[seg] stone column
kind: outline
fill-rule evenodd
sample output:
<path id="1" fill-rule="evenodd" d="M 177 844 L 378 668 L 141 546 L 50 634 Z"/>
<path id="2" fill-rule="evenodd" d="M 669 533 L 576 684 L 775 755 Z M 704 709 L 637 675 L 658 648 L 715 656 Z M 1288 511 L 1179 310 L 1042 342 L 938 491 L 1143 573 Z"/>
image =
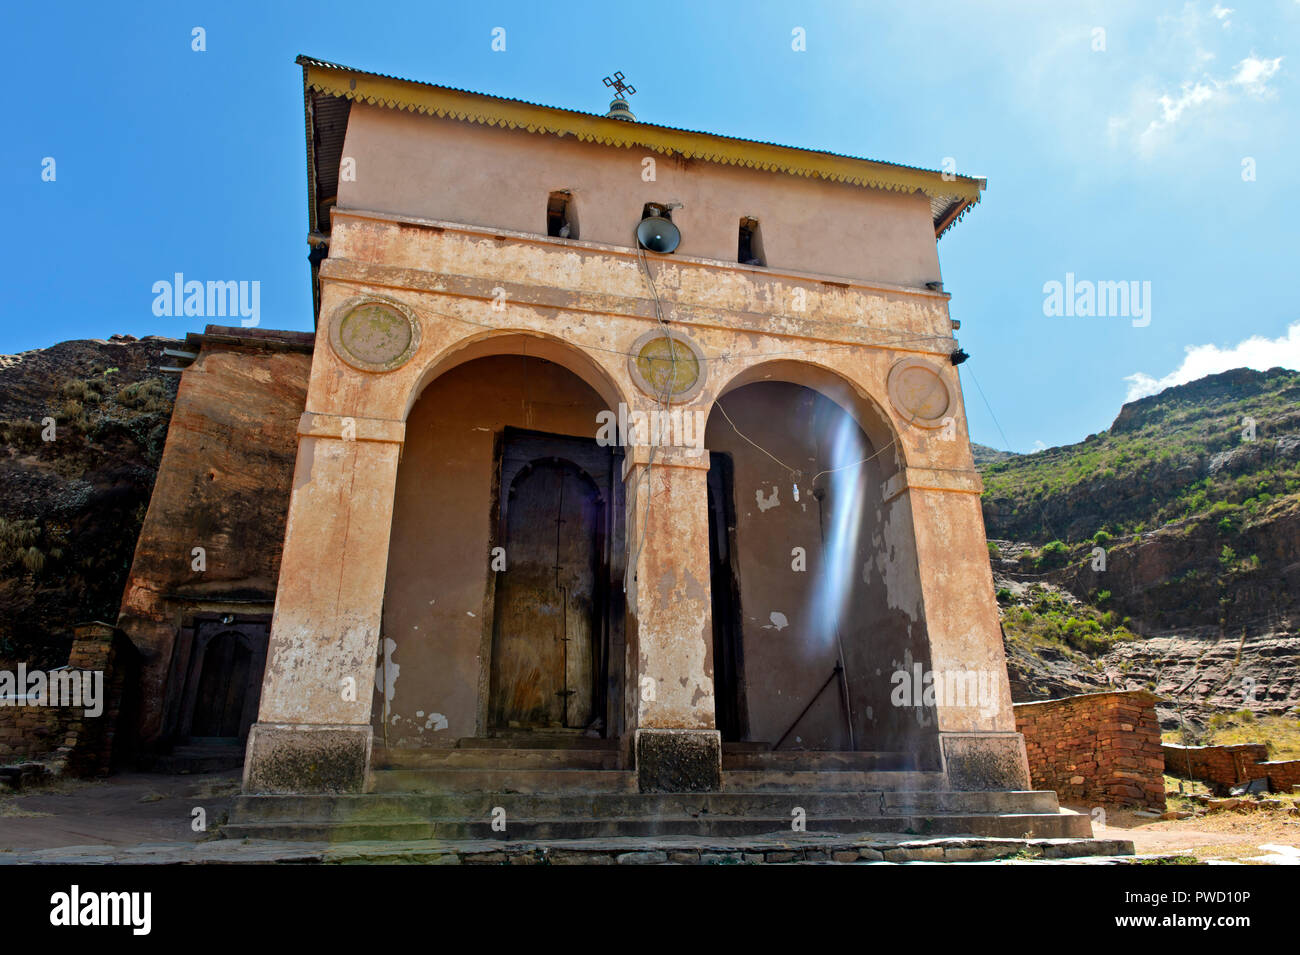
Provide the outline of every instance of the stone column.
<path id="1" fill-rule="evenodd" d="M 641 791 L 715 791 L 721 784 L 721 742 L 715 721 L 707 493 L 708 452 L 698 448 L 637 446 L 629 448 L 623 466 L 627 505 L 628 597 L 627 718 Z"/>
<path id="2" fill-rule="evenodd" d="M 910 503 L 932 668 L 946 685 L 935 701 L 941 753 L 949 787 L 956 790 L 1021 790 L 1029 788 L 1029 774 L 1023 737 L 1017 733 L 980 501 L 982 483 L 976 471 L 909 467 L 891 479 L 885 499 L 905 493 Z"/>
<path id="3" fill-rule="evenodd" d="M 297 460 L 258 720 L 249 734 L 243 787 L 246 792 L 360 792 L 366 785 L 372 741 L 370 719 L 396 475 L 405 424 L 397 421 L 306 413 L 301 417 Z"/>

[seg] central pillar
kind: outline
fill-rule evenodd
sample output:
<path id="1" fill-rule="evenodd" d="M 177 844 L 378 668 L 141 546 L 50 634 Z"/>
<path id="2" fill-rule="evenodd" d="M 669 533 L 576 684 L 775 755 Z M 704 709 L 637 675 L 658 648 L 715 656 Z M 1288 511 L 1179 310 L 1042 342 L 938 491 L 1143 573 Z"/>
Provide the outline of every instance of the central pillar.
<path id="1" fill-rule="evenodd" d="M 626 488 L 628 632 L 626 714 L 640 790 L 644 792 L 715 791 L 721 786 L 721 742 L 715 719 L 707 487 L 709 455 L 702 447 L 629 447 L 622 470 Z"/>
<path id="2" fill-rule="evenodd" d="M 300 419 L 299 444 L 271 634 L 257 722 L 250 731 L 245 762 L 244 791 L 251 793 L 359 792 L 365 790 L 372 744 L 371 710 L 397 467 L 404 430 L 402 422 L 307 413 Z"/>
<path id="3" fill-rule="evenodd" d="M 935 705 L 942 759 L 949 787 L 955 790 L 1028 790 L 1030 782 L 1023 735 L 1017 733 L 980 501 L 981 481 L 976 471 L 911 468 L 892 479 L 887 498 L 907 499 L 914 529 L 933 672 L 952 690 L 941 694 Z"/>

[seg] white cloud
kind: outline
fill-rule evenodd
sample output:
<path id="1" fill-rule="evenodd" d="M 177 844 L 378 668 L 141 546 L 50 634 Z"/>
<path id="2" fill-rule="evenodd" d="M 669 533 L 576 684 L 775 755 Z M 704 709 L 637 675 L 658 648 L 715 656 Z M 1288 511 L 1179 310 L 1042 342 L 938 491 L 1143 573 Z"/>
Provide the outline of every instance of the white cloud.
<path id="1" fill-rule="evenodd" d="M 1248 97 L 1265 101 L 1276 95 L 1272 81 L 1281 69 L 1283 57 L 1263 57 L 1252 51 L 1241 60 L 1241 51 L 1228 49 L 1233 43 L 1227 30 L 1235 10 L 1217 3 L 1207 12 L 1196 3 L 1187 3 L 1180 14 L 1158 17 L 1158 36 L 1144 54 L 1149 67 L 1131 82 L 1128 108 L 1110 117 L 1108 129 L 1112 143 L 1131 142 L 1143 158 L 1151 158 L 1175 141 L 1222 119 L 1223 109 Z M 1229 70 L 1225 62 L 1231 55 L 1237 64 Z"/>
<path id="2" fill-rule="evenodd" d="M 1276 339 L 1253 336 L 1230 347 L 1222 348 L 1213 344 L 1186 346 L 1184 360 L 1176 370 L 1158 379 L 1141 372 L 1127 376 L 1124 380 L 1130 382 L 1126 402 L 1154 394 L 1166 388 L 1187 383 L 1203 377 L 1236 368 L 1245 367 L 1261 371 L 1276 367 L 1300 370 L 1300 321 L 1289 327 L 1286 334 Z"/>
<path id="3" fill-rule="evenodd" d="M 1258 57 L 1253 53 L 1238 64 L 1231 80 L 1233 84 L 1240 86 L 1252 95 L 1261 97 L 1271 95 L 1273 91 L 1267 86 L 1268 82 L 1278 71 L 1283 58 L 1279 57 L 1270 60 Z"/>
<path id="4" fill-rule="evenodd" d="M 1162 115 L 1159 121 L 1162 125 L 1171 125 L 1176 122 L 1187 109 L 1201 105 L 1209 101 L 1215 94 L 1215 90 L 1200 82 L 1193 84 L 1188 82 L 1183 85 L 1181 93 L 1176 100 L 1167 95 L 1161 96 L 1158 101 L 1162 111 Z"/>

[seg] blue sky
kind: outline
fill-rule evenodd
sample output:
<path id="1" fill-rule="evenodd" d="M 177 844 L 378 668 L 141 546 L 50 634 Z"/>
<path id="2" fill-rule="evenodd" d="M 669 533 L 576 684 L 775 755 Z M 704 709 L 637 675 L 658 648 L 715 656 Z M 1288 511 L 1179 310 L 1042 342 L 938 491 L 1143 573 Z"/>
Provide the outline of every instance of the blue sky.
<path id="1" fill-rule="evenodd" d="M 0 49 L 8 65 L 7 129 L 0 155 L 11 220 L 3 231 L 0 354 L 113 333 L 182 335 L 203 320 L 154 316 L 152 283 L 181 271 L 200 278 L 260 280 L 262 327 L 311 328 L 309 286 L 300 52 L 369 70 L 587 111 L 603 111 L 609 99 L 600 78 L 621 69 L 638 89 L 632 108 L 647 121 L 938 168 L 951 156 L 958 172 L 988 177 L 985 199 L 939 243 L 944 279 L 970 360 L 962 369 L 973 440 L 1019 451 L 1075 441 L 1107 427 L 1126 398 L 1236 365 L 1300 367 L 1300 308 L 1296 305 L 1298 107 L 1296 39 L 1300 38 L 1300 2 L 923 3 L 438 3 L 263 3 L 9 4 L 0 16 Z M 1044 284 L 1075 280 L 1150 282 L 1150 323 L 1137 328 L 1129 317 L 1045 316 Z M 506 52 L 491 51 L 492 29 L 506 28 Z M 195 26 L 206 30 L 206 52 L 190 49 Z M 44 157 L 55 159 L 55 181 L 41 180 Z M 796 26 L 806 34 L 806 51 L 791 49 Z"/>

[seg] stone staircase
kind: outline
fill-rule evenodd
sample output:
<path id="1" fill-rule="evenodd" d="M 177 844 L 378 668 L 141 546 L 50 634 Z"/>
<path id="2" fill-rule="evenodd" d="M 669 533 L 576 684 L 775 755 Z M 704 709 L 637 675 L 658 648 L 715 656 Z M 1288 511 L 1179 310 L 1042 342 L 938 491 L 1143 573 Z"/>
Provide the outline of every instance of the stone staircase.
<path id="1" fill-rule="evenodd" d="M 1092 830 L 1087 816 L 1060 811 L 1054 792 L 944 792 L 944 774 L 908 769 L 903 754 L 733 751 L 725 752 L 721 791 L 700 793 L 640 793 L 634 772 L 623 768 L 615 741 L 585 739 L 517 745 L 510 741 L 466 740 L 452 750 L 378 751 L 372 772 L 372 791 L 365 794 L 240 796 L 222 833 L 225 837 L 305 841 L 440 840 L 548 841 L 644 837 L 742 838 L 792 832 L 792 821 L 803 817 L 807 833 L 875 833 L 902 836 L 970 836 L 1027 839 L 1091 838 Z"/>

